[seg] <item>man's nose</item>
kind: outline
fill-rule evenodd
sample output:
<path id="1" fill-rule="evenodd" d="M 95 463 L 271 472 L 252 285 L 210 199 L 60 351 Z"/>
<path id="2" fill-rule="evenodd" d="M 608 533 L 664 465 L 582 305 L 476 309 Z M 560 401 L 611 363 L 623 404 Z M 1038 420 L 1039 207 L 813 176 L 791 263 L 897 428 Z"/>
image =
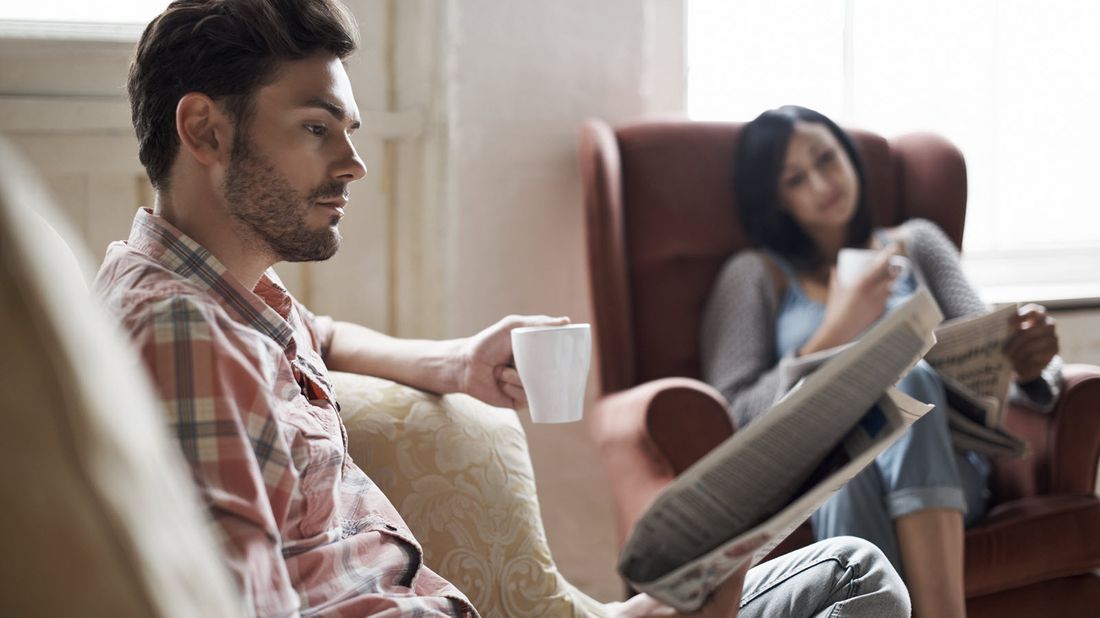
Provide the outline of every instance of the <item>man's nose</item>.
<path id="1" fill-rule="evenodd" d="M 345 156 L 338 164 L 334 170 L 334 176 L 339 179 L 349 183 L 361 179 L 366 176 L 367 170 L 366 165 L 360 157 L 351 140 L 350 135 L 346 138 L 346 145 Z"/>

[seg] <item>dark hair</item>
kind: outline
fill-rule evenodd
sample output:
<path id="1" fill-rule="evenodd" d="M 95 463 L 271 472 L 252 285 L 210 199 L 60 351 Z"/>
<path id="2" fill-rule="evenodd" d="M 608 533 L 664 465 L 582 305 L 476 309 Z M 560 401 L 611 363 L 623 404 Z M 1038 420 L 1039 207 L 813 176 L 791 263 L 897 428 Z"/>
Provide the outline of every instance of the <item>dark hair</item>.
<path id="1" fill-rule="evenodd" d="M 349 11 L 336 0 L 176 0 L 145 28 L 130 66 L 127 86 L 131 107 L 132 119 L 139 145 L 139 158 L 155 188 L 166 189 L 169 171 L 180 146 L 175 121 L 176 108 L 181 97 L 190 92 L 202 92 L 220 104 L 239 129 L 247 125 L 256 91 L 273 81 L 281 62 L 302 59 L 322 51 L 328 52 L 343 60 L 353 53 L 358 44 L 357 27 Z"/>
<path id="2" fill-rule="evenodd" d="M 778 186 L 790 139 L 796 122 L 822 124 L 834 135 L 849 158 L 857 176 L 859 196 L 855 212 L 848 224 L 846 246 L 866 246 L 872 231 L 870 211 L 866 203 L 866 181 L 861 159 L 850 137 L 830 119 L 818 112 L 802 107 L 789 105 L 764 112 L 742 128 L 735 157 L 734 184 L 737 208 L 742 224 L 750 240 L 757 245 L 775 252 L 789 260 L 795 268 L 805 271 L 819 268 L 825 260 L 817 246 L 779 201 Z"/>

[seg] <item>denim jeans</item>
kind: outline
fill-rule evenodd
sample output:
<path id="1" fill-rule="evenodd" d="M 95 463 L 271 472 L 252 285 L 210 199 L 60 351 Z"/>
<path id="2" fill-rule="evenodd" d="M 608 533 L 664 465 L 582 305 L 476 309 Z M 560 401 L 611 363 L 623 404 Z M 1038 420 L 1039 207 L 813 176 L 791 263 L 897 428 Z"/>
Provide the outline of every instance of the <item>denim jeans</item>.
<path id="1" fill-rule="evenodd" d="M 811 518 L 815 535 L 819 539 L 837 536 L 854 536 L 869 540 L 880 548 L 900 574 L 905 576 L 893 521 L 899 517 L 927 509 L 948 509 L 962 512 L 968 526 L 985 514 L 988 492 L 986 488 L 990 467 L 987 459 L 976 454 L 956 452 L 952 444 L 946 413 L 946 397 L 942 383 L 935 371 L 922 360 L 899 384 L 899 389 L 925 402 L 934 404 L 935 408 L 913 424 L 901 438 L 827 501 Z"/>
<path id="2" fill-rule="evenodd" d="M 905 617 L 910 616 L 911 606 L 907 590 L 900 577 L 879 549 L 867 541 L 852 537 L 836 537 L 822 541 L 754 567 L 746 575 L 739 614 L 740 618 L 803 617 L 837 618 L 861 616 L 878 618 Z"/>

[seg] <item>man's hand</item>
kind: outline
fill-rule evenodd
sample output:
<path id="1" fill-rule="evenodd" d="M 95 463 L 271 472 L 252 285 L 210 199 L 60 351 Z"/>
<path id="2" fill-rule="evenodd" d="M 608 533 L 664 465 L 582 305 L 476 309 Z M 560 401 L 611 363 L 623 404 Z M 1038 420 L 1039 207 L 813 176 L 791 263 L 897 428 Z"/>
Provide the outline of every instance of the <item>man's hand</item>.
<path id="1" fill-rule="evenodd" d="M 744 581 L 752 563 L 751 555 L 768 541 L 767 535 L 758 535 L 734 546 L 726 550 L 726 556 L 746 556 L 745 562 L 724 581 L 711 595 L 699 611 L 689 614 L 681 614 L 672 608 L 645 594 L 639 594 L 622 603 L 611 604 L 611 614 L 617 618 L 655 618 L 679 616 L 685 616 L 697 618 L 737 618 L 743 591 Z"/>
<path id="2" fill-rule="evenodd" d="M 512 352 L 511 331 L 516 328 L 530 326 L 561 326 L 569 323 L 569 317 L 521 316 L 511 315 L 463 341 L 460 347 L 458 373 L 457 371 L 458 390 L 475 397 L 493 406 L 515 408 L 527 402 L 523 385 L 515 368 Z"/>
<path id="3" fill-rule="evenodd" d="M 1054 319 L 1047 314 L 1044 307 L 1034 304 L 1028 304 L 1021 308 L 1017 315 L 1012 317 L 1014 332 L 1005 346 L 1005 354 L 1011 361 L 1018 383 L 1023 384 L 1041 377 L 1043 370 L 1059 352 L 1059 343 Z"/>

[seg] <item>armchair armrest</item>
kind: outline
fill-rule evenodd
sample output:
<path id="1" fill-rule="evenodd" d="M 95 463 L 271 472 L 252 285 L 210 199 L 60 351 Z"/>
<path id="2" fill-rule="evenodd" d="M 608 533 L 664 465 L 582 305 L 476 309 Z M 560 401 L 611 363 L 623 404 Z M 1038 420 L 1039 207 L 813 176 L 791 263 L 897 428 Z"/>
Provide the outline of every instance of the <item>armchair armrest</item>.
<path id="1" fill-rule="evenodd" d="M 1097 467 L 1100 462 L 1100 367 L 1088 365 L 1067 365 L 1064 369 L 1065 385 L 1056 405 L 1048 415 L 1022 406 L 1008 406 L 1005 418 L 1005 428 L 1025 439 L 1031 447 L 1031 454 L 1020 460 L 997 460 L 993 486 L 997 502 L 1042 494 L 1092 494 L 1096 491 Z"/>
<path id="2" fill-rule="evenodd" d="M 672 479 L 732 434 L 734 430 L 721 394 L 707 384 L 688 378 L 663 378 L 612 394 L 599 400 L 594 406 L 592 431 L 605 462 L 615 498 L 621 546 L 637 519 Z"/>
<path id="3" fill-rule="evenodd" d="M 1069 365 L 1064 368 L 1065 386 L 1053 412 L 1054 420 L 1051 430 L 1050 493 L 1080 493 L 1091 494 L 1096 491 L 1097 471 L 1100 460 L 1100 367 L 1089 365 Z"/>

